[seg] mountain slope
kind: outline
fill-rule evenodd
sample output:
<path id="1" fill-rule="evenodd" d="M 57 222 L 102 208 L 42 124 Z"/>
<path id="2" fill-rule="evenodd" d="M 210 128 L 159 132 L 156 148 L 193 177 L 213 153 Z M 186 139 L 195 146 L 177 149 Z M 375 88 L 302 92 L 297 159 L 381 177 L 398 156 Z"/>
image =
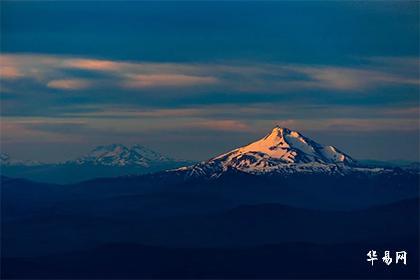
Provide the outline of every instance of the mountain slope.
<path id="1" fill-rule="evenodd" d="M 189 164 L 189 162 L 171 159 L 156 152 L 139 145 L 135 145 L 130 148 L 120 144 L 112 144 L 97 147 L 87 154 L 75 160 L 71 160 L 57 163 L 39 163 L 27 161 L 17 161 L 12 159 L 6 154 L 1 154 L 1 168 L 2 174 L 11 177 L 24 178 L 42 182 L 59 183 L 73 183 L 100 177 L 112 177 L 156 172 Z"/>
<path id="2" fill-rule="evenodd" d="M 351 171 L 364 171 L 375 172 L 385 170 L 380 168 L 360 168 L 354 159 L 332 146 L 324 146 L 304 136 L 300 133 L 289 129 L 276 126 L 272 131 L 263 138 L 247 145 L 215 157 L 207 161 L 188 167 L 178 169 L 177 172 L 186 172 L 188 176 L 196 177 L 198 176 L 217 177 L 222 173 L 230 170 L 234 170 L 254 174 L 275 172 L 280 173 L 312 172 L 337 173 L 345 173 Z"/>
<path id="3" fill-rule="evenodd" d="M 3 164 L 8 164 L 10 160 L 10 158 L 9 154 L 5 153 L 0 153 L 0 163 Z"/>
<path id="4" fill-rule="evenodd" d="M 20 165 L 29 166 L 37 166 L 45 164 L 37 161 L 25 160 L 17 160 L 12 158 L 9 154 L 5 153 L 0 153 L 0 165 L 3 166 L 22 166 Z"/>
<path id="5" fill-rule="evenodd" d="M 225 158 L 231 160 L 238 159 L 242 157 L 260 155 L 269 157 L 276 160 L 281 163 L 307 163 L 311 162 L 326 163 L 343 163 L 350 164 L 354 162 L 349 156 L 341 152 L 332 146 L 324 146 L 302 135 L 298 132 L 289 129 L 276 126 L 270 133 L 260 140 L 217 157 L 215 159 Z"/>
<path id="6" fill-rule="evenodd" d="M 175 161 L 156 152 L 146 148 L 140 145 L 135 145 L 129 148 L 121 144 L 112 144 L 105 146 L 100 146 L 96 148 L 86 155 L 81 157 L 77 160 L 68 162 L 69 163 L 75 163 L 79 165 L 86 164 L 100 165 L 109 166 L 119 166 L 136 165 L 146 167 L 156 164 L 161 163 L 165 163 Z"/>

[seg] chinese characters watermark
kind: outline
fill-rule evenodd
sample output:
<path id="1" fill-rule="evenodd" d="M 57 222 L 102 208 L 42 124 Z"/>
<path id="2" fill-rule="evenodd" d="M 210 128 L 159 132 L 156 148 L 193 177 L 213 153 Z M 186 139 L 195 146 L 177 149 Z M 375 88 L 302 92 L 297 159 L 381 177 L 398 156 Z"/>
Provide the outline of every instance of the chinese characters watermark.
<path id="1" fill-rule="evenodd" d="M 405 265 L 407 265 L 407 252 L 405 251 L 399 251 L 395 252 L 395 264 L 401 263 Z M 373 266 L 375 261 L 378 261 L 378 255 L 377 251 L 373 250 L 371 250 L 366 254 L 368 257 L 366 261 L 371 263 L 371 266 Z M 384 256 L 382 257 L 382 261 L 388 266 L 392 264 L 393 260 L 392 256 L 391 258 L 391 253 L 389 250 L 385 251 L 384 252 Z"/>

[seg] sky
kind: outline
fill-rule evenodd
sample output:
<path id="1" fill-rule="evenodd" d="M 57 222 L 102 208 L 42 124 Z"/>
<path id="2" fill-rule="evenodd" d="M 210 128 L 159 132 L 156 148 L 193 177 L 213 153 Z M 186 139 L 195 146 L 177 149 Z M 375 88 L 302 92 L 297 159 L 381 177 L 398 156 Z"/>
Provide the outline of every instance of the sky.
<path id="1" fill-rule="evenodd" d="M 263 137 L 277 124 L 296 130 L 320 143 L 335 146 L 357 159 L 396 160 L 419 160 L 419 6 L 419 2 L 344 1 L 194 2 L 103 2 L 1 1 L 0 79 L 1 131 L 1 150 L 18 159 L 30 159 L 50 162 L 76 158 L 98 145 L 117 143 L 129 145 L 138 143 L 175 158 L 193 160 L 203 160 Z"/>

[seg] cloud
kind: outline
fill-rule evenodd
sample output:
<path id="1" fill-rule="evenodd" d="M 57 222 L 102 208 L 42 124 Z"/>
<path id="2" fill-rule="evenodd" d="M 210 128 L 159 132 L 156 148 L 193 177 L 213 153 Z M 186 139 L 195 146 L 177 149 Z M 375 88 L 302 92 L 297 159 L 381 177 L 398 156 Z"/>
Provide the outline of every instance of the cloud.
<path id="1" fill-rule="evenodd" d="M 81 79 L 64 79 L 62 80 L 54 80 L 50 81 L 47 83 L 47 87 L 55 89 L 70 90 L 75 90 L 86 89 L 92 86 L 92 84 L 90 81 Z"/>
<path id="2" fill-rule="evenodd" d="M 312 87 L 343 91 L 350 90 L 361 90 L 378 87 L 379 86 L 394 84 L 420 86 L 420 82 L 416 77 L 408 78 L 393 74 L 371 70 L 355 69 L 340 67 L 307 67 L 295 66 L 290 68 L 298 72 L 308 75 L 308 77 L 312 80 L 303 82 L 302 85 L 308 87 Z"/>
<path id="3" fill-rule="evenodd" d="M 180 74 L 153 74 L 151 75 L 137 75 L 132 77 L 128 80 L 122 82 L 122 86 L 130 88 L 140 88 L 163 87 L 182 87 L 189 86 L 208 85 L 215 84 L 219 81 L 213 77 L 209 77 L 191 76 Z"/>
<path id="4" fill-rule="evenodd" d="M 86 81 L 81 84 L 80 79 L 90 80 L 89 87 L 100 87 L 101 84 L 94 75 L 89 78 L 85 77 L 75 77 L 73 73 L 68 71 L 75 69 L 94 72 L 107 72 L 107 87 L 120 90 L 135 89 L 150 89 L 154 88 L 166 90 L 173 88 L 195 88 L 200 86 L 209 92 L 217 90 L 234 93 L 261 92 L 283 94 L 287 92 L 312 90 L 317 89 L 341 92 L 346 91 L 351 92 L 375 89 L 392 86 L 410 86 L 419 87 L 420 83 L 413 66 L 418 65 L 418 60 L 411 58 L 373 58 L 358 66 L 341 67 L 330 65 L 313 65 L 282 63 L 269 64 L 263 63 L 243 63 L 225 62 L 216 64 L 204 63 L 199 64 L 189 63 L 169 63 L 102 60 L 91 58 L 80 58 L 69 56 L 2 54 L 1 62 L 4 73 L 4 79 L 18 79 L 22 78 L 33 79 L 50 87 L 65 89 L 85 89 L 87 85 Z M 79 80 L 77 84 L 74 80 Z"/>
<path id="5" fill-rule="evenodd" d="M 91 118 L 178 118 L 202 116 L 208 110 L 205 108 L 181 108 L 171 109 L 167 108 L 151 109 L 116 107 L 106 108 L 108 107 L 93 107 L 87 113 L 86 111 L 80 112 L 66 112 L 59 115 L 66 117 Z"/>
<path id="6" fill-rule="evenodd" d="M 207 130 L 226 131 L 231 131 L 235 132 L 242 131 L 251 131 L 252 129 L 249 125 L 243 122 L 235 120 L 200 120 L 198 121 L 193 121 L 184 125 L 184 127 L 190 128 Z"/>
<path id="7" fill-rule="evenodd" d="M 39 81 L 45 80 L 45 77 L 50 76 L 57 74 L 59 64 L 62 59 L 60 57 L 48 55 L 15 54 L 0 54 L 0 60 L 1 68 L 8 69 L 9 74 L 18 73 L 18 75 L 12 75 L 16 78 L 20 78 L 33 79 Z M 2 70 L 1 72 L 0 79 L 8 78 L 8 76 L 3 76 Z"/>
<path id="8" fill-rule="evenodd" d="M 420 108 L 415 106 L 403 106 L 389 105 L 386 107 L 378 107 L 374 108 L 367 106 L 335 105 L 306 105 L 292 106 L 284 104 L 261 103 L 244 106 L 239 104 L 196 105 L 192 107 L 170 108 L 144 108 L 133 106 L 100 105 L 87 107 L 85 106 L 74 108 L 74 111 L 68 111 L 58 110 L 54 116 L 58 118 L 95 119 L 120 119 L 133 120 L 139 122 L 143 121 L 154 122 L 160 120 L 166 122 L 170 120 L 175 121 L 174 125 L 177 126 L 185 122 L 196 122 L 222 120 L 235 120 L 249 124 L 253 123 L 256 127 L 261 126 L 256 122 L 273 122 L 282 118 L 301 122 L 309 122 L 317 120 L 320 122 L 313 125 L 321 128 L 324 120 L 361 119 L 392 119 L 401 123 L 405 121 L 411 122 L 419 117 L 420 112 Z"/>
<path id="9" fill-rule="evenodd" d="M 47 143 L 55 143 L 59 142 L 64 143 L 68 143 L 83 142 L 84 135 L 81 133 L 81 128 L 85 126 L 85 122 L 78 120 L 60 120 L 49 118 L 41 118 L 37 119 L 31 118 L 3 118 L 0 123 L 1 135 L 1 140 L 2 144 L 9 143 L 24 143 L 28 142 Z M 65 132 L 71 132 L 71 137 Z"/>
<path id="10" fill-rule="evenodd" d="M 116 71 L 121 70 L 121 66 L 125 64 L 121 63 L 120 63 L 107 60 L 85 59 L 67 59 L 62 62 L 63 67 L 74 68 L 86 70 L 107 71 Z"/>
<path id="11" fill-rule="evenodd" d="M 407 73 L 419 73 L 420 69 L 420 57 L 399 57 L 391 56 L 387 57 L 379 56 L 375 56 L 371 57 L 367 57 L 362 59 L 384 70 L 390 70 L 390 71 L 394 70 L 403 71 Z"/>
<path id="12" fill-rule="evenodd" d="M 420 128 L 420 124 L 417 118 L 407 119 L 373 119 L 367 118 L 363 119 L 359 118 L 348 118 L 336 119 L 332 118 L 330 119 L 302 120 L 297 119 L 287 120 L 277 120 L 276 123 L 282 126 L 303 130 L 312 131 L 339 131 L 362 132 L 385 131 L 418 131 Z"/>
<path id="13" fill-rule="evenodd" d="M 3 66 L 5 67 L 1 67 L 0 73 L 0 77 L 7 79 L 15 79 L 21 77 L 22 75 L 18 69 L 14 67 L 10 66 Z"/>
<path id="14" fill-rule="evenodd" d="M 80 118 L 37 118 L 31 117 L 3 118 L 0 124 L 2 133 L 1 138 L 2 143 L 19 143 L 24 142 L 51 143 L 55 142 L 60 143 L 82 142 L 87 143 L 94 141 L 100 143 L 125 139 L 130 139 L 135 142 L 140 140 L 148 135 L 159 137 L 163 135 L 171 135 L 175 137 L 188 135 L 193 138 L 188 140 L 199 139 L 203 133 L 223 132 L 229 135 L 248 135 L 248 140 L 265 134 L 276 124 L 303 132 L 346 132 L 357 133 L 394 132 L 415 132 L 420 130 L 418 118 L 405 119 L 343 118 L 295 119 L 277 119 L 273 118 L 262 120 L 258 119 L 254 120 L 228 119 L 218 119 L 211 116 L 205 117 L 192 116 L 179 119 L 175 118 L 149 119 L 136 118 L 130 119 L 106 118 L 102 119 Z M 182 145 L 182 142 L 177 144 Z"/>
<path id="15" fill-rule="evenodd" d="M 419 118 L 420 114 L 420 107 L 410 107 L 406 108 L 392 108 L 385 110 L 384 114 L 388 116 L 397 117 L 406 117 Z"/>

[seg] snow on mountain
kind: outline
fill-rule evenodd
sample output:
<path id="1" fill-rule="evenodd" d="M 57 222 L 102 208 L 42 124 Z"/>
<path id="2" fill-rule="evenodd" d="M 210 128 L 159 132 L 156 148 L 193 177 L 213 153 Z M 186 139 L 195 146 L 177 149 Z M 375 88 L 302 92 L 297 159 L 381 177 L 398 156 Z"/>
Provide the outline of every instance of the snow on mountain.
<path id="1" fill-rule="evenodd" d="M 8 154 L 4 153 L 0 153 L 0 163 L 3 164 L 8 164 L 10 161 L 10 156 Z"/>
<path id="2" fill-rule="evenodd" d="M 306 173 L 311 172 L 342 173 L 351 170 L 363 171 L 364 169 L 357 166 L 356 161 L 346 154 L 332 146 L 324 146 L 304 136 L 300 133 L 289 129 L 276 126 L 272 131 L 263 138 L 247 145 L 215 157 L 207 161 L 191 166 L 177 169 L 176 171 L 186 172 L 187 176 L 198 177 L 196 176 L 216 177 L 228 170 L 236 170 L 254 174 L 275 172 L 288 174 L 293 173 L 302 172 Z M 370 169 L 372 173 L 380 170 Z"/>
<path id="3" fill-rule="evenodd" d="M 263 138 L 250 144 L 214 158 L 214 160 L 223 159 L 224 161 L 235 162 L 239 161 L 244 164 L 243 160 L 250 156 L 258 160 L 258 162 L 245 164 L 254 167 L 264 167 L 267 159 L 274 159 L 278 162 L 285 163 L 307 163 L 314 162 L 327 164 L 332 163 L 341 163 L 350 164 L 355 162 L 349 156 L 341 152 L 333 146 L 324 146 L 302 135 L 298 132 L 289 129 L 276 126 L 271 132 Z"/>
<path id="4" fill-rule="evenodd" d="M 0 153 L 0 165 L 9 166 L 36 166 L 44 164 L 42 163 L 37 161 L 29 160 L 18 160 L 11 158 L 9 154 L 5 153 Z"/>
<path id="5" fill-rule="evenodd" d="M 96 148 L 86 155 L 72 162 L 67 163 L 75 163 L 80 165 L 85 164 L 99 165 L 110 166 L 137 166 L 148 167 L 154 164 L 161 163 L 171 162 L 172 160 L 156 152 L 146 148 L 140 145 L 135 145 L 129 148 L 121 144 L 110 144 L 112 145 L 100 146 Z"/>

